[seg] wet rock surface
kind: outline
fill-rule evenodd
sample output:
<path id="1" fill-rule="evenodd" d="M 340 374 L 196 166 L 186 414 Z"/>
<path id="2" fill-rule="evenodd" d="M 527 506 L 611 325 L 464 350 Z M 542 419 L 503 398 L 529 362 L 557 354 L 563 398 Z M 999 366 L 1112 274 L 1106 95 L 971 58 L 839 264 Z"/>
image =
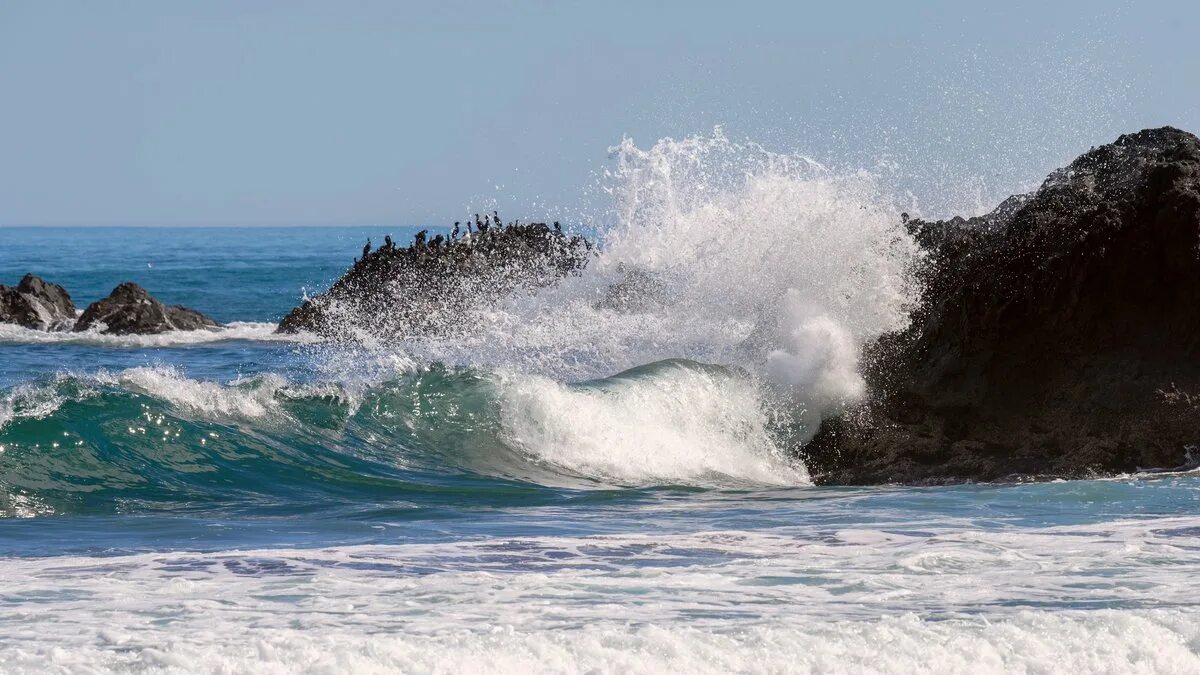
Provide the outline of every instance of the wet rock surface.
<path id="1" fill-rule="evenodd" d="M 925 287 L 923 302 L 908 330 L 882 338 L 866 348 L 864 373 L 871 389 L 870 403 L 822 423 L 817 435 L 800 452 L 819 481 L 827 484 L 926 483 L 1061 476 L 1075 477 L 1181 464 L 1185 446 L 1200 438 L 1200 141 L 1192 135 L 1169 127 L 1133 133 L 1089 152 L 1052 174 L 1035 193 L 1011 198 L 986 217 L 932 222 L 911 219 L 906 225 L 929 254 L 921 273 Z"/>
<path id="2" fill-rule="evenodd" d="M 548 286 L 583 269 L 592 253 L 592 244 L 580 235 L 566 235 L 556 222 L 553 227 L 540 223 L 502 225 L 498 214 L 477 219 L 464 228 L 457 222 L 449 238 L 441 234 L 429 239 L 426 231 L 419 232 L 409 246 L 399 248 L 388 238 L 382 246 L 372 249 L 369 241 L 360 258 L 328 291 L 306 301 L 283 318 L 278 330 L 284 333 L 311 332 L 332 339 L 355 340 L 364 338 L 383 339 L 450 333 L 470 328 L 471 310 L 522 291 Z"/>
<path id="3" fill-rule="evenodd" d="M 187 331 L 214 328 L 220 326 L 215 321 L 195 310 L 177 305 L 165 305 L 153 297 L 143 288 L 131 282 L 126 282 L 117 286 L 109 296 L 88 306 L 74 326 L 76 332 L 99 329 L 101 333 L 117 335 L 142 334 L 156 334 L 171 331 Z"/>
<path id="4" fill-rule="evenodd" d="M 27 274 L 16 287 L 0 286 L 0 323 L 10 323 L 36 330 L 68 330 L 76 321 L 76 308 L 70 296 L 63 287 L 48 282 L 31 274 Z"/>

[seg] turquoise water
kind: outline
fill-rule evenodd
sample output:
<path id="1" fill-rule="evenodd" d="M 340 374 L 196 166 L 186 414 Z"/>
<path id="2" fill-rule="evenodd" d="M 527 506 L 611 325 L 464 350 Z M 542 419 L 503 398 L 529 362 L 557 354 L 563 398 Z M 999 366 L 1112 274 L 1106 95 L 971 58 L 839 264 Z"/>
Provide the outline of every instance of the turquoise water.
<path id="1" fill-rule="evenodd" d="M 81 308 L 124 280 L 138 281 L 163 301 L 193 306 L 233 326 L 221 332 L 137 338 L 0 332 L 0 670 L 397 671 L 771 671 L 910 670 L 1189 671 L 1200 665 L 1200 624 L 1193 610 L 1200 584 L 1200 480 L 1193 476 L 1123 477 L 1091 481 L 928 488 L 818 488 L 787 450 L 791 441 L 746 373 L 690 347 L 638 347 L 657 358 L 621 363 L 594 346 L 438 344 L 335 346 L 272 335 L 271 326 L 308 291 L 322 290 L 382 228 L 196 229 L 0 229 L 0 283 L 34 272 L 68 288 Z"/>

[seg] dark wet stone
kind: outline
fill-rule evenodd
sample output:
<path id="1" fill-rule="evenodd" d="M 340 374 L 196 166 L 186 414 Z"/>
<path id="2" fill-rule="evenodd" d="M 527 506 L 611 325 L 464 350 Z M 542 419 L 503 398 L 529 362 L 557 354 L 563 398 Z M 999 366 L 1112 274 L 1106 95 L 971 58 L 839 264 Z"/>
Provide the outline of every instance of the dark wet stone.
<path id="1" fill-rule="evenodd" d="M 930 256 L 921 274 L 925 287 L 923 301 L 908 330 L 884 337 L 866 348 L 864 369 L 872 394 L 868 404 L 841 417 L 824 420 L 815 438 L 801 451 L 818 480 L 825 483 L 938 483 L 968 480 L 1001 480 L 1008 476 L 1082 476 L 1135 470 L 1139 466 L 1175 466 L 1184 460 L 1184 447 L 1200 437 L 1200 139 L 1175 128 L 1157 128 L 1122 136 L 1116 142 L 1093 149 L 1051 175 L 1035 193 L 1011 198 L 988 216 L 940 221 L 908 220 L 907 226 Z"/>
<path id="2" fill-rule="evenodd" d="M 378 249 L 364 248 L 363 255 L 330 289 L 295 308 L 283 319 L 278 330 L 283 333 L 312 332 L 332 339 L 357 340 L 366 337 L 387 339 L 425 335 L 443 335 L 471 329 L 472 309 L 509 297 L 518 292 L 548 286 L 583 269 L 592 253 L 592 244 L 579 235 L 569 235 L 541 223 L 499 225 L 499 217 L 477 220 L 474 232 L 460 238 L 438 235 L 429 240 L 426 231 L 419 232 L 410 246 L 399 248 L 389 238 Z"/>
<path id="3" fill-rule="evenodd" d="M 101 327 L 100 333 L 119 335 L 138 334 L 154 334 L 177 330 L 184 331 L 215 328 L 219 326 L 215 321 L 195 310 L 177 305 L 165 305 L 154 298 L 143 288 L 131 282 L 125 282 L 116 287 L 109 296 L 88 306 L 74 326 L 74 330 L 79 332 Z"/>
<path id="4" fill-rule="evenodd" d="M 67 330 L 74 324 L 76 317 L 76 308 L 69 295 L 63 287 L 47 282 L 40 278 L 28 273 L 15 288 L 0 285 L 0 323 L 12 323 L 36 330 Z"/>

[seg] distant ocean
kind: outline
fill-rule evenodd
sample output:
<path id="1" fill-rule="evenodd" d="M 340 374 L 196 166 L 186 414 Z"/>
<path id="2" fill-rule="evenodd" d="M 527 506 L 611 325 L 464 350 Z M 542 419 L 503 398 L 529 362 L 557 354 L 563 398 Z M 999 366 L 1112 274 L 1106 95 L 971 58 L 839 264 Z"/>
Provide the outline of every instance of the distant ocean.
<path id="1" fill-rule="evenodd" d="M 1200 479 L 1186 475 L 1027 484 L 938 487 L 816 487 L 791 449 L 828 407 L 857 390 L 845 349 L 902 323 L 909 290 L 896 280 L 912 251 L 888 229 L 897 214 L 856 179 L 829 177 L 800 162 L 762 162 L 716 138 L 701 149 L 759 169 L 750 182 L 706 191 L 683 170 L 697 143 L 625 151 L 628 166 L 677 168 L 669 200 L 643 171 L 626 175 L 617 224 L 604 233 L 604 254 L 584 276 L 481 315 L 475 335 L 341 346 L 273 333 L 274 324 L 307 293 L 323 291 L 354 259 L 368 238 L 409 240 L 415 228 L 0 228 L 0 283 L 14 284 L 28 271 L 66 287 L 81 308 L 124 280 L 135 281 L 165 302 L 193 306 L 229 326 L 219 331 L 139 337 L 41 333 L 0 325 L 0 672 L 861 672 L 1200 672 Z M 667 271 L 676 293 L 660 307 L 613 316 L 594 307 L 597 290 L 632 263 Z M 764 312 L 798 325 L 763 362 L 745 346 Z M 788 247 L 752 226 L 783 204 L 806 206 L 787 216 Z"/>

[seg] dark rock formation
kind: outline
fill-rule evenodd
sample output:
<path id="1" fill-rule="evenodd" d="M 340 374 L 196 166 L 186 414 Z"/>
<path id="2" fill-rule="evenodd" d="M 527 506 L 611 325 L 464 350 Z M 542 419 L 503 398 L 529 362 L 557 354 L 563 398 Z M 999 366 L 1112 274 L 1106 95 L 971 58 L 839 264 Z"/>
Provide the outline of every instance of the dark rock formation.
<path id="1" fill-rule="evenodd" d="M 65 330 L 70 328 L 76 320 L 76 308 L 69 295 L 63 287 L 49 283 L 31 274 L 27 274 L 15 288 L 0 285 L 0 323 L 14 323 L 34 330 Z"/>
<path id="2" fill-rule="evenodd" d="M 1200 439 L 1200 140 L 1170 127 L 1124 135 L 1112 144 L 1096 148 L 1050 176 L 1036 193 L 1009 199 L 988 216 L 938 222 L 908 221 L 908 227 L 929 253 L 923 304 L 908 331 L 883 338 L 867 348 L 865 373 L 873 394 L 870 405 L 822 423 L 816 437 L 801 450 L 811 469 L 823 483 L 926 483 L 1133 471 L 1139 466 L 1175 466 L 1184 459 L 1184 446 Z"/>
<path id="3" fill-rule="evenodd" d="M 146 290 L 131 282 L 125 282 L 116 287 L 109 296 L 88 306 L 74 327 L 76 333 L 99 327 L 101 333 L 118 335 L 139 334 L 155 334 L 176 330 L 185 331 L 215 328 L 219 325 L 210 318 L 195 310 L 180 306 L 167 306 L 153 298 Z"/>
<path id="4" fill-rule="evenodd" d="M 385 244 L 372 252 L 369 241 L 363 255 L 327 292 L 306 301 L 283 318 L 278 331 L 288 333 L 310 331 L 334 339 L 385 338 L 446 333 L 468 329 L 471 309 L 508 296 L 521 289 L 533 289 L 549 285 L 568 275 L 578 273 L 586 264 L 593 245 L 579 235 L 567 236 L 556 223 L 553 229 L 542 223 L 502 225 L 498 215 L 475 219 L 475 228 L 460 238 L 453 233 L 449 239 L 440 234 L 429 240 L 425 231 L 418 233 L 409 247 L 397 248 L 389 237 Z"/>

